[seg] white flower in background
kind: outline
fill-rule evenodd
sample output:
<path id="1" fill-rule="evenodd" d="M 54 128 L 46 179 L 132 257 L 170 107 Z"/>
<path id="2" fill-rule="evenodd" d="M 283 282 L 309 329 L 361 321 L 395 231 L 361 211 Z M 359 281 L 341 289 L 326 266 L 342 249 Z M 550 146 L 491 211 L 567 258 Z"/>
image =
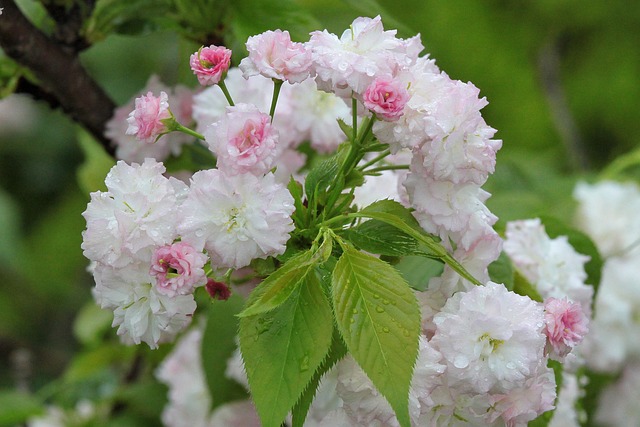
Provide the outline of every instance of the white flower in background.
<path id="1" fill-rule="evenodd" d="M 86 400 L 81 400 L 76 405 L 74 409 L 70 410 L 65 410 L 56 406 L 47 406 L 45 414 L 30 418 L 27 422 L 27 427 L 81 427 L 89 425 L 93 425 L 97 418 L 105 418 L 102 408 L 97 408 L 93 402 Z"/>
<path id="2" fill-rule="evenodd" d="M 159 292 L 152 282 L 154 280 L 149 274 L 149 264 L 130 265 L 124 268 L 118 269 L 98 264 L 95 269 L 94 276 L 96 283 L 93 293 L 97 303 L 103 308 L 114 310 L 113 327 L 118 327 L 117 332 L 124 342 L 139 344 L 144 341 L 152 348 L 157 348 L 159 343 L 170 341 L 183 329 L 189 324 L 196 307 L 193 295 L 178 295 L 171 297 Z"/>
<path id="3" fill-rule="evenodd" d="M 577 211 L 577 223 L 584 232 L 590 236 L 604 257 L 617 256 L 622 255 L 635 249 L 632 253 L 637 254 L 640 246 L 640 221 L 638 221 L 637 214 L 640 210 L 640 188 L 633 182 L 622 183 L 610 181 L 603 181 L 595 184 L 579 183 L 574 190 L 574 197 L 579 203 Z"/>
<path id="4" fill-rule="evenodd" d="M 192 328 L 183 336 L 178 341 L 173 349 L 158 368 L 155 375 L 160 381 L 168 386 L 168 402 L 165 406 L 162 413 L 162 421 L 165 426 L 172 427 L 209 427 L 211 398 L 205 380 L 201 357 L 202 332 L 200 328 Z"/>
<path id="5" fill-rule="evenodd" d="M 600 399 L 598 410 L 595 417 L 596 422 L 605 427 L 637 427 L 640 423 L 640 405 L 638 405 L 638 396 L 640 393 L 640 366 L 637 361 L 626 366 L 622 373 L 621 377 L 618 381 L 604 389 Z"/>
<path id="6" fill-rule="evenodd" d="M 174 178 L 167 178 L 163 176 L 165 169 L 163 164 L 147 158 L 144 163 L 128 165 L 121 160 L 112 168 L 105 180 L 108 191 L 91 193 L 91 199 L 83 215 L 87 223 L 87 227 L 83 234 L 82 248 L 86 257 L 93 261 L 118 268 L 137 262 L 149 262 L 156 247 L 172 243 L 177 236 L 175 228 L 177 220 L 176 209 L 186 192 L 187 186 Z"/>
<path id="7" fill-rule="evenodd" d="M 543 298 L 566 298 L 581 305 L 583 312 L 590 316 L 593 297 L 593 287 L 585 284 L 587 277 L 584 267 L 590 258 L 577 252 L 569 243 L 566 236 L 562 236 L 552 239 L 547 235 L 544 226 L 538 218 L 528 220 L 514 221 L 507 223 L 505 235 L 504 250 L 509 256 L 513 263 L 526 279 L 534 285 Z"/>
<path id="8" fill-rule="evenodd" d="M 178 228 L 183 240 L 191 243 L 194 247 L 206 249 L 216 267 L 240 268 L 246 266 L 255 258 L 264 258 L 283 253 L 290 233 L 294 228 L 291 216 L 294 210 L 293 198 L 283 185 L 276 183 L 274 176 L 270 173 L 261 178 L 248 174 L 229 176 L 218 170 L 205 170 L 198 172 L 192 177 L 190 191 L 181 209 L 181 220 Z"/>

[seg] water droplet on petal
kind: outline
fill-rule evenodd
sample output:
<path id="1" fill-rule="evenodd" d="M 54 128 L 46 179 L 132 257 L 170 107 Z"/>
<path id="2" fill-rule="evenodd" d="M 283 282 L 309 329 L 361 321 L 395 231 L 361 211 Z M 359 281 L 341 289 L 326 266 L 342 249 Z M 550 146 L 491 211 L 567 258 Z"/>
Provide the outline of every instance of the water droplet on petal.
<path id="1" fill-rule="evenodd" d="M 460 369 L 465 368 L 469 365 L 469 361 L 468 357 L 462 354 L 457 354 L 459 355 L 456 355 L 453 361 L 453 363 L 455 367 Z"/>

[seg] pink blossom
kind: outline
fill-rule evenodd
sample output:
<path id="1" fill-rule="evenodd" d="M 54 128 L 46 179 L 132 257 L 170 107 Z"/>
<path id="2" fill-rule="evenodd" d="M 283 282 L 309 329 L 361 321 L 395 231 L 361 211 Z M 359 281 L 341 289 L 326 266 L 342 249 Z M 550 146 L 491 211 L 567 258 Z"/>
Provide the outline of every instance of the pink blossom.
<path id="1" fill-rule="evenodd" d="M 363 102 L 366 108 L 375 113 L 378 118 L 387 121 L 395 121 L 399 119 L 403 112 L 404 107 L 409 99 L 409 92 L 399 82 L 387 77 L 378 77 L 367 88 L 363 96 Z"/>
<path id="2" fill-rule="evenodd" d="M 135 109 L 129 115 L 127 121 L 129 125 L 126 134 L 136 136 L 136 138 L 147 143 L 154 143 L 157 137 L 168 131 L 166 124 L 162 121 L 171 118 L 171 114 L 168 103 L 168 96 L 166 92 L 162 91 L 159 97 L 155 97 L 151 91 L 135 100 Z"/>
<path id="3" fill-rule="evenodd" d="M 272 167 L 276 153 L 276 144 L 278 140 L 278 131 L 271 125 L 270 116 L 259 111 L 256 106 L 248 104 L 238 104 L 233 107 L 227 107 L 226 114 L 217 122 L 211 125 L 205 132 L 205 139 L 211 149 L 217 157 L 217 167 L 231 175 L 235 175 L 243 173 L 252 173 L 256 175 L 261 175 L 265 173 Z"/>
<path id="4" fill-rule="evenodd" d="M 567 298 L 561 299 L 550 297 L 544 301 L 545 316 L 545 327 L 544 332 L 547 337 L 547 350 L 551 355 L 552 358 L 562 358 L 568 354 L 574 346 L 580 343 L 588 331 L 588 319 L 585 315 L 580 304 L 571 302 Z"/>
<path id="5" fill-rule="evenodd" d="M 207 47 L 203 47 L 197 52 L 191 55 L 190 60 L 190 65 L 193 72 L 197 77 L 200 84 L 204 86 L 217 84 L 223 77 L 228 70 L 230 65 L 231 55 L 232 51 L 224 47 L 220 47 L 213 45 Z"/>
<path id="6" fill-rule="evenodd" d="M 299 83 L 309 77 L 312 61 L 310 52 L 303 43 L 292 42 L 288 31 L 275 30 L 249 37 L 246 44 L 249 56 L 241 61 L 240 67 L 245 78 L 259 74 L 271 79 L 285 80 L 291 83 Z"/>
<path id="7" fill-rule="evenodd" d="M 155 276 L 157 288 L 158 292 L 171 297 L 178 295 L 185 295 L 191 293 L 195 286 L 206 284 L 206 277 L 203 268 L 207 261 L 207 256 L 202 253 L 195 250 L 189 243 L 178 242 L 171 245 L 162 246 L 155 251 L 152 257 L 152 265 L 150 269 L 150 275 Z"/>

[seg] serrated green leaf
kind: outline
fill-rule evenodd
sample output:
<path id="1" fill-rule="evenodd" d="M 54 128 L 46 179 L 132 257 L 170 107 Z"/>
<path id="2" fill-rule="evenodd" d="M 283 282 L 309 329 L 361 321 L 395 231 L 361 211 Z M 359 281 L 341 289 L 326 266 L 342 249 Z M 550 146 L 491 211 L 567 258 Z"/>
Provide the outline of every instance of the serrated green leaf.
<path id="1" fill-rule="evenodd" d="M 514 287 L 514 269 L 510 259 L 505 252 L 501 252 L 499 258 L 491 263 L 488 267 L 489 276 L 492 281 L 496 283 L 503 283 L 507 289 L 512 291 Z"/>
<path id="2" fill-rule="evenodd" d="M 345 235 L 347 239 L 363 250 L 372 253 L 391 256 L 401 256 L 415 254 L 418 250 L 418 244 L 416 239 L 403 232 L 394 226 L 378 220 L 369 220 L 355 227 L 346 230 Z"/>
<path id="3" fill-rule="evenodd" d="M 314 400 L 317 389 L 323 376 L 339 361 L 347 354 L 347 349 L 338 331 L 334 329 L 331 347 L 325 359 L 317 370 L 300 398 L 292 410 L 292 427 L 303 427 L 309 409 Z"/>
<path id="4" fill-rule="evenodd" d="M 201 346 L 202 361 L 205 377 L 212 400 L 211 410 L 227 402 L 244 398 L 246 397 L 246 391 L 236 382 L 226 377 L 226 363 L 236 348 L 236 338 L 239 325 L 239 321 L 236 315 L 242 309 L 243 301 L 239 296 L 233 295 L 227 301 L 213 300 L 208 310 L 208 315 Z"/>
<path id="5" fill-rule="evenodd" d="M 337 156 L 333 156 L 324 160 L 312 168 L 305 179 L 305 191 L 307 198 L 311 200 L 318 192 L 326 189 L 326 188 L 335 177 L 338 171 L 339 167 Z"/>
<path id="6" fill-rule="evenodd" d="M 433 256 L 441 259 L 445 262 L 463 278 L 477 285 L 483 285 L 479 281 L 470 274 L 458 261 L 454 259 L 440 243 L 438 238 L 427 233 L 421 228 L 409 210 L 397 202 L 390 200 L 384 200 L 373 203 L 359 212 L 351 214 L 350 216 L 371 218 L 379 220 L 394 226 L 425 245 Z"/>
<path id="7" fill-rule="evenodd" d="M 420 333 L 420 311 L 415 297 L 406 282 L 395 269 L 383 261 L 357 250 L 349 245 L 343 245 L 344 252 L 337 263 L 333 273 L 332 288 L 332 298 L 338 328 L 351 354 L 394 410 L 401 426 L 409 426 L 408 399 L 409 387 L 418 350 L 418 337 Z"/>
<path id="8" fill-rule="evenodd" d="M 2 390 L 0 393 L 0 426 L 14 426 L 24 422 L 32 416 L 38 415 L 43 412 L 43 407 L 41 402 L 33 396 L 28 394 L 10 390 Z"/>
<path id="9" fill-rule="evenodd" d="M 594 287 L 594 295 L 596 294 L 599 286 L 603 264 L 602 258 L 594 242 L 584 233 L 569 226 L 557 219 L 549 216 L 540 216 L 541 221 L 544 225 L 545 229 L 550 238 L 556 238 L 563 235 L 567 237 L 569 243 L 579 253 L 589 256 L 590 260 L 585 265 L 585 271 L 587 274 L 587 278 L 586 282 L 590 285 Z"/>
<path id="10" fill-rule="evenodd" d="M 320 260 L 315 257 L 313 251 L 310 250 L 297 254 L 286 261 L 284 265 L 266 278 L 253 292 L 254 296 L 248 301 L 247 306 L 238 316 L 243 317 L 252 316 L 272 310 L 284 303 L 291 295 L 303 282 L 307 275 Z"/>
<path id="11" fill-rule="evenodd" d="M 254 316 L 241 318 L 239 335 L 241 349 L 253 399 L 264 427 L 279 427 L 293 406 L 299 399 L 326 355 L 331 344 L 333 325 L 331 307 L 323 291 L 316 281 L 308 280 L 298 287 L 284 304 L 269 312 Z"/>

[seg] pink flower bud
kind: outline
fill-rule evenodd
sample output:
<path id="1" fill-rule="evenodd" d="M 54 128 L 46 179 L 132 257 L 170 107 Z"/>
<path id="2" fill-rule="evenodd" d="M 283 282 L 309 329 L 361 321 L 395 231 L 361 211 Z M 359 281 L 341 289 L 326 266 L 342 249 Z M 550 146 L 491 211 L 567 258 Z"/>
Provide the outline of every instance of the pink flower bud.
<path id="1" fill-rule="evenodd" d="M 171 297 L 178 295 L 185 295 L 191 293 L 194 287 L 206 284 L 206 277 L 203 268 L 207 261 L 208 257 L 201 252 L 197 251 L 190 245 L 184 242 L 178 242 L 171 245 L 168 245 L 158 248 L 153 255 L 150 275 L 155 277 L 158 292 Z"/>
<path id="2" fill-rule="evenodd" d="M 547 351 L 553 359 L 563 359 L 571 350 L 571 349 L 580 343 L 588 331 L 588 319 L 584 313 L 580 304 L 572 302 L 565 298 L 563 299 L 549 298 L 544 301 L 545 315 L 544 313 L 545 323 L 544 333 L 547 337 Z"/>
<path id="3" fill-rule="evenodd" d="M 231 56 L 232 52 L 228 48 L 212 45 L 208 47 L 203 47 L 197 52 L 191 55 L 190 60 L 190 65 L 193 72 L 197 77 L 200 84 L 204 86 L 217 84 L 224 77 L 230 66 Z"/>
<path id="4" fill-rule="evenodd" d="M 375 113 L 378 118 L 387 121 L 396 121 L 403 113 L 404 108 L 409 99 L 409 92 L 400 83 L 388 77 L 378 77 L 367 88 L 363 96 L 363 102 L 365 107 Z"/>
<path id="5" fill-rule="evenodd" d="M 159 136 L 168 131 L 167 125 L 163 121 L 172 117 L 168 103 L 168 96 L 163 90 L 159 97 L 155 97 L 152 92 L 148 92 L 147 94 L 135 99 L 135 109 L 129 115 L 127 121 L 129 125 L 126 132 L 127 135 L 135 135 L 136 138 L 146 143 L 154 143 Z"/>
<path id="6" fill-rule="evenodd" d="M 286 81 L 290 83 L 298 83 L 309 77 L 312 63 L 311 53 L 303 43 L 292 42 L 288 31 L 275 30 L 249 37 L 246 44 L 249 56 L 241 61 L 240 67 L 245 78 L 260 74 L 268 78 Z"/>

